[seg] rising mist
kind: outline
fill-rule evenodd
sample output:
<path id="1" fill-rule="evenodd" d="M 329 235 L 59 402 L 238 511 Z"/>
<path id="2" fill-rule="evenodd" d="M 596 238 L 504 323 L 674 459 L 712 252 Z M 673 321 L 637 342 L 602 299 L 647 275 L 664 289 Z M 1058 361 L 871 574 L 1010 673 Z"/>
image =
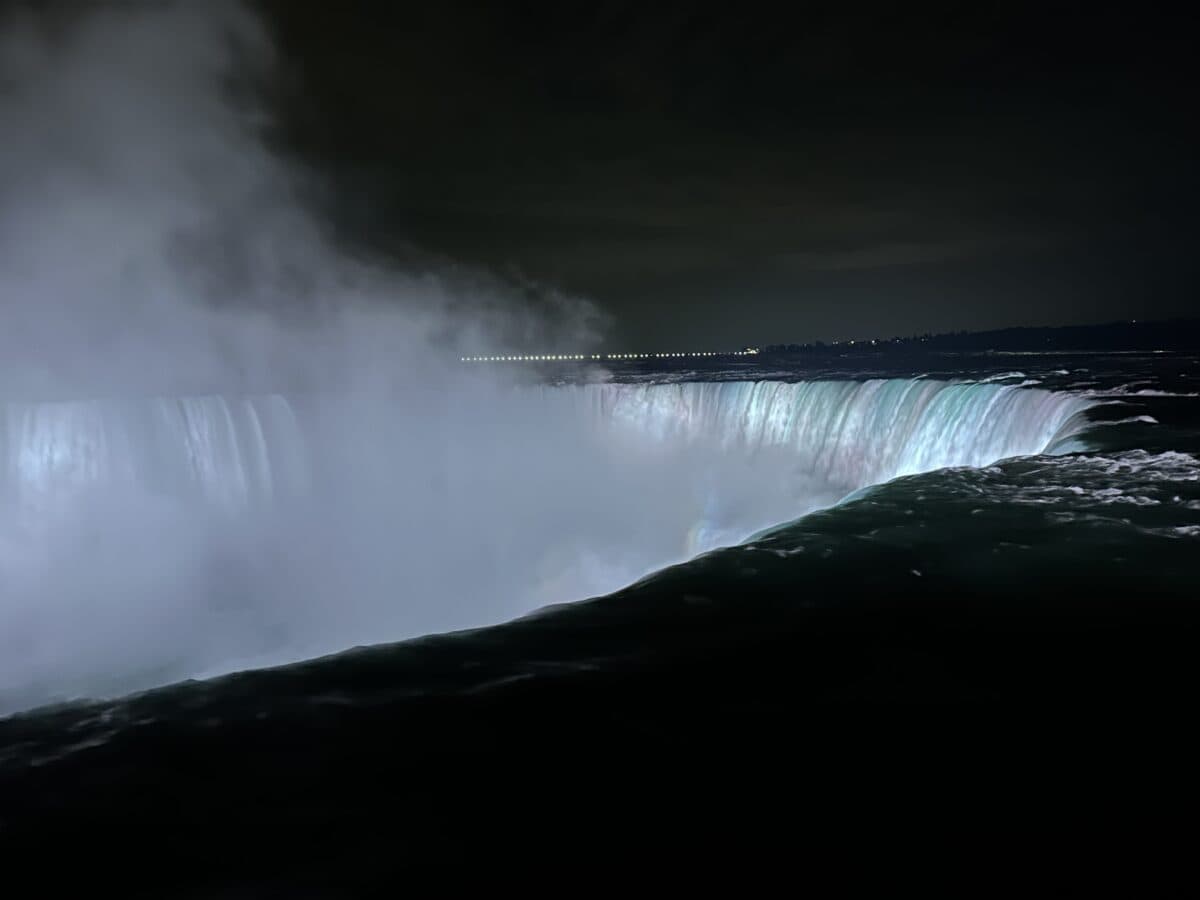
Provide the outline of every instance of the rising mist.
<path id="1" fill-rule="evenodd" d="M 263 101 L 278 64 L 266 29 L 242 3 L 96 3 L 86 16 L 56 17 L 57 8 L 24 8 L 4 22 L 0 55 L 0 392 L 8 419 L 0 443 L 7 457 L 0 515 L 0 693 L 42 696 L 102 692 L 196 673 L 270 652 L 277 658 L 470 621 L 470 614 L 418 615 L 413 610 L 471 607 L 475 599 L 435 590 L 438 577 L 405 566 L 410 555 L 431 570 L 471 571 L 478 551 L 461 524 L 472 511 L 448 512 L 428 476 L 432 438 L 467 441 L 488 429 L 473 419 L 484 385 L 465 383 L 456 358 L 481 347 L 588 345 L 599 317 L 587 303 L 555 295 L 537 305 L 485 274 L 443 270 L 401 271 L 337 244 L 310 202 L 316 177 L 272 150 L 273 119 Z M 178 397 L 280 394 L 338 397 L 307 423 L 306 440 L 338 448 L 339 488 L 307 493 L 306 508 L 267 504 L 221 510 L 158 485 L 112 477 L 134 451 L 114 449 L 112 420 L 80 404 Z"/>

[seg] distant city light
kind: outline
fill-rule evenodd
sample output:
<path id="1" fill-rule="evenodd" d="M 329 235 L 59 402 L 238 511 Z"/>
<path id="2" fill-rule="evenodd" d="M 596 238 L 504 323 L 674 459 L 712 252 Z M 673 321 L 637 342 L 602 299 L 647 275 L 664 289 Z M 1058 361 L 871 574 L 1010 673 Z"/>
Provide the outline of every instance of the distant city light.
<path id="1" fill-rule="evenodd" d="M 756 355 L 761 351 L 756 347 L 747 347 L 737 351 L 709 351 L 637 352 L 621 353 L 504 355 L 468 356 L 459 357 L 461 362 L 526 362 L 604 360 L 621 360 L 661 358 L 710 357 L 731 357 Z"/>

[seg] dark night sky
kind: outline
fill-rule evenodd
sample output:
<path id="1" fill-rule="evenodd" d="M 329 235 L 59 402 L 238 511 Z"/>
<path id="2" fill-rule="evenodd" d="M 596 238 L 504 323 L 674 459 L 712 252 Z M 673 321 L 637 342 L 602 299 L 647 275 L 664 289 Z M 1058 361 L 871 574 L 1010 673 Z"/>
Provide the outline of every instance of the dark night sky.
<path id="1" fill-rule="evenodd" d="M 1197 276 L 1194 215 L 1200 191 L 1195 165 L 1193 32 L 1143 4 L 1110 10 L 1079 4 L 955 3 L 920 11 L 898 4 L 796 4 L 786 16 L 751 4 L 601 2 L 592 4 L 323 3 L 262 0 L 278 33 L 287 79 L 286 147 L 333 176 L 336 217 L 348 237 L 397 253 L 405 244 L 589 297 L 613 315 L 613 344 L 644 347 L 740 344 L 1179 315 L 1191 312 Z"/>

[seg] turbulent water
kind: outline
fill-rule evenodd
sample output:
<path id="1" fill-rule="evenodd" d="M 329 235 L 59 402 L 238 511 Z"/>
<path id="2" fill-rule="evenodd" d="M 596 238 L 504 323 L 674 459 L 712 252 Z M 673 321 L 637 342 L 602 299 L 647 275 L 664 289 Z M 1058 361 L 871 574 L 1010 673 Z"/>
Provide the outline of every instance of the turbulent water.
<path id="1" fill-rule="evenodd" d="M 1190 361 L 1148 359 L 1138 377 L 1128 376 L 1129 359 L 1113 374 L 1052 359 L 1023 367 L 900 376 L 902 372 L 814 373 L 763 368 L 652 374 L 630 367 L 601 384 L 578 380 L 441 397 L 437 392 L 384 397 L 212 396 L 5 403 L 0 436 L 4 514 L 0 524 L 0 572 L 7 594 L 1 614 L 6 646 L 0 694 L 9 710 L 60 697 L 112 694 L 180 678 L 289 661 L 354 646 L 503 621 L 545 605 L 608 593 L 659 569 L 721 546 L 756 561 L 765 551 L 797 568 L 814 542 L 832 555 L 839 533 L 911 548 L 896 577 L 925 577 L 933 567 L 914 549 L 931 541 L 968 551 L 967 534 L 985 541 L 987 562 L 1064 552 L 1063 541 L 1190 542 L 1200 531 L 1199 469 L 1188 434 L 1160 423 L 1187 402 Z"/>

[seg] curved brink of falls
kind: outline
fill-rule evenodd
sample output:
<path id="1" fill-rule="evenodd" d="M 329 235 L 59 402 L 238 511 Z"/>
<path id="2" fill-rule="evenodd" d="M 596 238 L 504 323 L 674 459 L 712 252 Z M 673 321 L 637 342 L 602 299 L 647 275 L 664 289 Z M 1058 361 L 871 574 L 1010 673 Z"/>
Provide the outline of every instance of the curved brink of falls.
<path id="1" fill-rule="evenodd" d="M 551 603 L 606 594 L 660 568 L 838 501 L 859 488 L 904 475 L 1062 449 L 1087 424 L 1082 414 L 1093 402 L 1067 394 L 992 384 L 961 384 L 914 379 L 860 382 L 621 384 L 372 397 L 201 397 L 2 404 L 0 425 L 0 712 L 59 697 L 116 693 L 192 676 L 299 659 L 353 646 L 499 622 Z"/>
<path id="2" fill-rule="evenodd" d="M 543 388 L 537 400 L 552 417 L 564 400 L 571 412 L 630 439 L 750 453 L 766 449 L 787 450 L 799 470 L 850 490 L 906 475 L 951 466 L 981 466 L 1002 458 L 1052 451 L 1081 428 L 1080 414 L 1093 403 L 1073 395 L 990 384 L 958 384 L 912 379 L 857 382 L 738 382 L 643 385 L 613 384 Z M 309 477 L 311 431 L 319 422 L 299 422 L 294 405 L 282 395 L 232 398 L 217 396 L 110 401 L 5 404 L 0 441 L 5 499 L 29 502 L 91 484 L 138 483 L 168 491 L 187 488 L 215 503 L 234 506 L 302 489 Z"/>

